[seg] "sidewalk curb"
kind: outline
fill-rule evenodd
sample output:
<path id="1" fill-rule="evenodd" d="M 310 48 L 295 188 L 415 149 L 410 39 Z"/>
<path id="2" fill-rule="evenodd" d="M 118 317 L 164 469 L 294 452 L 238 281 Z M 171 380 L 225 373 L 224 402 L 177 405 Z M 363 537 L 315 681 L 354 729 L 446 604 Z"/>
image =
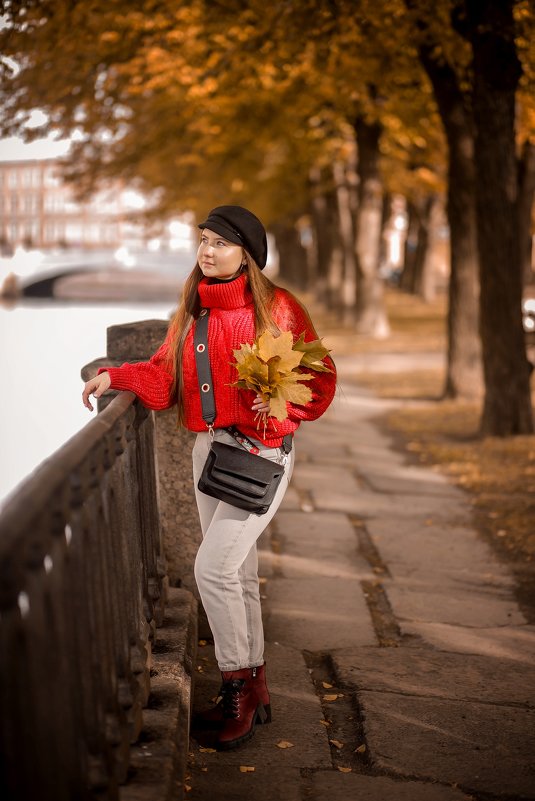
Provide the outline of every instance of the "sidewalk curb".
<path id="1" fill-rule="evenodd" d="M 143 711 L 143 727 L 137 742 L 131 747 L 128 783 L 120 788 L 119 801 L 179 801 L 183 798 L 188 752 L 188 744 L 194 676 L 197 648 L 198 614 L 197 601 L 188 590 L 169 588 L 163 623 L 156 631 L 153 646 L 150 695 L 147 707 Z"/>

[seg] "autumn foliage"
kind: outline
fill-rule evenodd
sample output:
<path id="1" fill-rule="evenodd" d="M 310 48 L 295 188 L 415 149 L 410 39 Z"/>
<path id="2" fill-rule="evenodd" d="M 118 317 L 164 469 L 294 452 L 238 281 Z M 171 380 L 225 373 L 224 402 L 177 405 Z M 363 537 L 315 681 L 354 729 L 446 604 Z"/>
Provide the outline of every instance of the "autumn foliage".
<path id="1" fill-rule="evenodd" d="M 451 268 L 447 395 L 462 398 L 486 390 L 485 428 L 507 434 L 529 429 L 528 374 L 520 333 L 520 278 L 507 297 L 508 315 L 496 316 L 496 293 L 478 292 L 481 274 L 487 287 L 500 272 L 526 273 L 527 246 L 520 245 L 512 266 L 492 262 L 501 242 L 528 242 L 535 180 L 534 17 L 530 1 L 458 0 L 300 0 L 296 2 L 173 0 L 92 0 L 10 0 L 5 3 L 1 45 L 0 101 L 3 108 L 2 133 L 37 137 L 50 130 L 73 137 L 73 150 L 64 170 L 80 193 L 89 192 L 100 182 L 119 176 L 152 196 L 154 217 L 187 210 L 202 214 L 220 202 L 248 205 L 264 220 L 276 239 L 284 279 L 312 289 L 362 335 L 387 336 L 388 326 L 380 268 L 385 266 L 382 233 L 402 197 L 416 249 L 408 252 L 412 275 L 405 288 L 425 292 L 431 228 L 442 212 L 451 232 Z M 484 153 L 485 115 L 503 91 L 503 124 L 490 161 L 505 168 L 499 175 L 477 166 L 478 154 Z M 483 204 L 499 197 L 504 181 L 513 204 L 485 229 Z M 24 126 L 36 106 L 46 112 L 47 122 L 33 130 Z M 510 342 L 515 358 L 489 345 L 496 327 L 503 342 Z M 486 31 L 500 57 L 489 64 L 481 31 Z M 480 319 L 493 321 L 480 348 Z M 481 252 L 483 231 L 496 240 Z M 480 273 L 480 252 L 486 253 L 484 270 Z M 506 87 L 503 77 L 517 75 Z"/>

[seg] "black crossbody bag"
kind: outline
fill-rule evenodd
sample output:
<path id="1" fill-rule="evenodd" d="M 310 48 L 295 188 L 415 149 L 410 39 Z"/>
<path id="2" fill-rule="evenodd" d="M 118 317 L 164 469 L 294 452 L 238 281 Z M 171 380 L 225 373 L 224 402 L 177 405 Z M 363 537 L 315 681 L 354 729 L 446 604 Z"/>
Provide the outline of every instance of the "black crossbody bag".
<path id="1" fill-rule="evenodd" d="M 239 508 L 261 515 L 266 513 L 269 509 L 284 473 L 284 465 L 274 462 L 245 449 L 247 445 L 254 450 L 256 446 L 235 427 L 226 429 L 240 445 L 234 446 L 212 440 L 208 456 L 198 483 L 198 489 L 202 492 Z M 202 415 L 213 438 L 213 424 L 216 416 L 215 401 L 208 350 L 208 327 L 209 309 L 202 309 L 194 329 L 194 347 L 202 410 Z M 287 455 L 292 449 L 292 435 L 286 435 L 283 441 L 282 450 Z"/>

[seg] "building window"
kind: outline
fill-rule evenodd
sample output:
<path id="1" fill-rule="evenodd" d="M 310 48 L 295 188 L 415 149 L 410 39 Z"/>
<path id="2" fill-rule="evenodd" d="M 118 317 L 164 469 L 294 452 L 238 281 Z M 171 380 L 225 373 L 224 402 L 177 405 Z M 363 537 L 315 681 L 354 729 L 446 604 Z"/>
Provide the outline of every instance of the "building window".
<path id="1" fill-rule="evenodd" d="M 56 187 L 60 185 L 60 180 L 57 174 L 57 169 L 51 166 L 46 168 L 44 176 L 44 182 L 46 186 L 51 187 Z"/>
<path id="2" fill-rule="evenodd" d="M 18 176 L 16 170 L 12 169 L 11 169 L 8 174 L 8 186 L 11 188 L 16 188 L 18 184 L 17 180 Z"/>
<path id="3" fill-rule="evenodd" d="M 11 195 L 11 213 L 15 215 L 18 211 L 19 204 L 18 202 L 18 198 L 17 194 L 13 193 Z"/>
<path id="4" fill-rule="evenodd" d="M 83 236 L 82 231 L 82 227 L 81 223 L 77 222 L 68 222 L 66 228 L 66 238 L 68 242 L 80 242 Z"/>

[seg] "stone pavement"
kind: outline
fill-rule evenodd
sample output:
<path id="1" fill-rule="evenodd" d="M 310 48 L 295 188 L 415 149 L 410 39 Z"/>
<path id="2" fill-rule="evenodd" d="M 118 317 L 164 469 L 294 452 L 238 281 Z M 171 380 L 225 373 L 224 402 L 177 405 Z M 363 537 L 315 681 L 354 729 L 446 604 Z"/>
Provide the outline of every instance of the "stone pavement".
<path id="1" fill-rule="evenodd" d="M 292 484 L 282 506 L 260 543 L 262 587 L 264 592 L 267 669 L 274 717 L 272 724 L 257 727 L 253 740 L 234 752 L 215 753 L 211 734 L 192 732 L 186 795 L 192 801 L 266 801 L 270 799 L 324 801 L 445 801 L 535 799 L 535 626 L 529 626 L 515 602 L 512 576 L 471 526 L 468 497 L 431 468 L 411 465 L 373 421 L 375 416 L 396 404 L 380 400 L 350 381 L 342 360 L 342 384 L 334 404 L 321 420 L 301 427 L 296 440 L 297 461 Z M 219 679 L 210 643 L 200 645 L 194 709 L 204 708 L 217 693 Z"/>

